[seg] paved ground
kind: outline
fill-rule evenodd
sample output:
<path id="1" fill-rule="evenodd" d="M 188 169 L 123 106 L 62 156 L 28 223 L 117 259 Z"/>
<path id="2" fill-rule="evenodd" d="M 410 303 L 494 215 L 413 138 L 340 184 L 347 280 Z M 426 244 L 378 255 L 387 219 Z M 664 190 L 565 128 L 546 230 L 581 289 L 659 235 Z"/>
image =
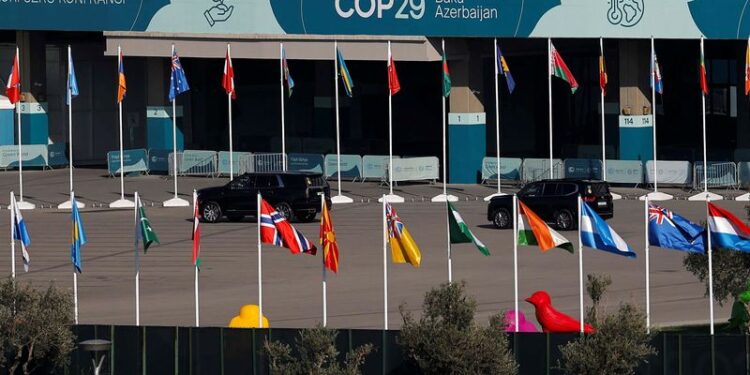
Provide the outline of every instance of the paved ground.
<path id="1" fill-rule="evenodd" d="M 88 205 L 82 214 L 90 244 L 83 248 L 84 272 L 79 278 L 80 321 L 84 323 L 134 324 L 134 270 L 132 212 L 98 207 L 119 198 L 119 180 L 105 177 L 102 169 L 76 169 L 77 197 Z M 338 275 L 329 275 L 328 296 L 329 325 L 333 327 L 374 328 L 382 327 L 383 291 L 380 205 L 375 199 L 386 190 L 374 183 L 344 183 L 343 189 L 358 202 L 336 207 L 332 213 L 341 251 L 341 268 Z M 162 242 L 142 257 L 141 292 L 141 323 L 149 325 L 193 325 L 193 269 L 191 265 L 190 209 L 159 208 L 158 203 L 172 197 L 172 181 L 156 175 L 126 178 L 126 192 L 139 191 L 145 202 L 156 205 L 147 212 Z M 243 303 L 257 303 L 257 273 L 256 228 L 252 217 L 242 223 L 203 224 L 201 284 L 201 324 L 209 326 L 224 326 Z M 456 205 L 477 236 L 492 250 L 492 257 L 484 257 L 470 245 L 454 245 L 453 278 L 466 281 L 477 301 L 480 319 L 513 306 L 512 232 L 493 229 L 486 220 L 483 198 L 496 188 L 472 185 L 451 187 L 450 192 L 462 198 Z M 409 310 L 419 310 L 424 292 L 446 280 L 445 205 L 429 203 L 429 197 L 441 192 L 439 185 L 415 184 L 394 189 L 409 200 L 396 208 L 424 253 L 422 268 L 389 264 L 389 318 L 392 329 L 400 326 L 398 306 L 404 302 Z M 32 237 L 30 273 L 19 272 L 19 280 L 43 287 L 50 281 L 63 288 L 72 288 L 72 269 L 69 258 L 69 213 L 49 208 L 66 199 L 68 170 L 24 172 L 26 199 L 46 208 L 23 212 Z M 321 257 L 293 256 L 285 249 L 263 246 L 264 309 L 273 327 L 308 327 L 321 320 Z M 639 254 L 634 260 L 584 248 L 584 271 L 610 274 L 614 282 L 606 303 L 613 308 L 621 301 L 645 302 L 643 203 L 633 199 L 616 202 L 616 216 L 609 222 Z M 708 320 L 708 305 L 704 286 L 682 267 L 683 252 L 651 249 L 652 322 L 658 325 Z M 519 253 L 520 294 L 522 298 L 542 288 L 549 291 L 557 308 L 577 317 L 578 311 L 578 280 L 577 257 L 555 249 L 544 255 L 532 247 L 521 247 Z M 697 222 L 704 220 L 705 205 L 677 199 L 663 204 Z M 227 179 L 180 178 L 180 193 L 188 200 L 191 189 L 221 184 Z M 0 203 L 7 204 L 9 190 L 18 188 L 16 172 L 0 172 Z M 744 203 L 729 201 L 719 203 L 744 219 Z M 311 239 L 317 239 L 317 223 L 297 225 Z M 639 189 L 615 189 L 633 198 L 645 192 Z M 728 319 L 729 307 L 717 307 L 717 320 Z M 9 260 L 0 261 L 0 273 L 10 274 Z M 8 215 L 0 215 L 0 227 L 8 228 Z M 674 189 L 668 192 L 684 197 L 691 193 Z M 521 308 L 531 316 L 531 306 L 521 301 Z M 576 232 L 565 232 L 566 236 L 575 243 Z"/>

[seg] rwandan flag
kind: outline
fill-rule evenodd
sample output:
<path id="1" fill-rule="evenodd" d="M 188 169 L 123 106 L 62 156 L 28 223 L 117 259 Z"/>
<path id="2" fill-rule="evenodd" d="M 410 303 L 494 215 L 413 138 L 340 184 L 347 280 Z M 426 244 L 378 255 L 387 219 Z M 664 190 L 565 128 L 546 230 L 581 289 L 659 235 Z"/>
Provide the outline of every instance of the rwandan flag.
<path id="1" fill-rule="evenodd" d="M 82 269 L 81 248 L 87 243 L 87 239 L 74 195 L 71 194 L 72 213 L 71 217 L 72 221 L 71 244 L 71 259 L 76 271 L 82 274 Z"/>
<path id="2" fill-rule="evenodd" d="M 339 74 L 341 77 L 347 96 L 352 97 L 352 89 L 354 86 L 352 79 L 347 67 L 343 56 L 340 50 L 337 48 L 337 56 L 339 68 Z"/>
<path id="3" fill-rule="evenodd" d="M 443 83 L 442 88 L 443 92 L 443 96 L 447 98 L 451 92 L 451 81 L 449 69 L 445 52 L 442 57 L 442 67 Z"/>
<path id="4" fill-rule="evenodd" d="M 118 57 L 118 85 L 117 102 L 120 103 L 122 102 L 126 95 L 127 88 L 126 85 L 126 79 L 124 69 L 123 54 L 121 50 Z"/>

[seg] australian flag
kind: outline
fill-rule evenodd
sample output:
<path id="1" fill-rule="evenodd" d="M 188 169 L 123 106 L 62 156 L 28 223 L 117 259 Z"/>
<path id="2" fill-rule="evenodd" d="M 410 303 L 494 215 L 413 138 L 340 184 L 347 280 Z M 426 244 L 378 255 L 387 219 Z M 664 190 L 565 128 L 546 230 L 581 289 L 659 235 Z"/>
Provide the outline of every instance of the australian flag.
<path id="1" fill-rule="evenodd" d="M 172 45 L 171 72 L 169 92 L 169 100 L 174 101 L 177 96 L 185 92 L 189 91 L 189 87 L 185 72 L 180 62 L 179 58 L 174 47 Z"/>
<path id="2" fill-rule="evenodd" d="M 704 243 L 705 229 L 699 225 L 695 224 L 665 208 L 649 203 L 648 212 L 648 227 L 649 241 L 650 245 L 665 248 L 696 253 L 705 253 L 705 248 Z"/>
<path id="3" fill-rule="evenodd" d="M 304 235 L 291 225 L 287 219 L 278 212 L 268 203 L 263 199 L 261 205 L 260 222 L 261 242 L 287 248 L 294 254 L 305 253 L 312 255 L 316 254 L 316 247 Z"/>

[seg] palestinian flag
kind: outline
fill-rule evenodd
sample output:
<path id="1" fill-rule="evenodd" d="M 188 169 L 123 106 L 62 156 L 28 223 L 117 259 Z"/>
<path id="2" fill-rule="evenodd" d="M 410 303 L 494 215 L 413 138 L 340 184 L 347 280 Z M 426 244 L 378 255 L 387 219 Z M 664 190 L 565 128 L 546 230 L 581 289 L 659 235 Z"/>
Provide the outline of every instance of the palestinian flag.
<path id="1" fill-rule="evenodd" d="M 554 46 L 550 42 L 550 74 L 563 80 L 569 83 L 571 87 L 571 92 L 574 94 L 577 90 L 579 86 L 575 78 L 562 58 Z"/>
<path id="2" fill-rule="evenodd" d="M 574 252 L 574 248 L 571 242 L 550 227 L 538 216 L 532 211 L 522 202 L 518 199 L 518 216 L 517 220 L 518 230 L 518 245 L 539 246 L 543 252 L 553 248 L 558 248 L 566 250 L 572 253 Z"/>
<path id="3" fill-rule="evenodd" d="M 473 243 L 481 253 L 487 256 L 491 255 L 488 249 L 478 238 L 476 238 L 473 234 L 458 212 L 453 207 L 449 202 L 447 202 L 449 226 L 450 242 L 451 244 L 464 243 Z"/>

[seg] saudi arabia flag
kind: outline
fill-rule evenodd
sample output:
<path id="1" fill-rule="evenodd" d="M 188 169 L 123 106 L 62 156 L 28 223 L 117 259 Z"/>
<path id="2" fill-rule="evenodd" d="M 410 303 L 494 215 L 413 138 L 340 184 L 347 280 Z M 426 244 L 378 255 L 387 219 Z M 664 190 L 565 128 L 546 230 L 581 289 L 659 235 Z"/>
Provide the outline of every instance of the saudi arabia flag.
<path id="1" fill-rule="evenodd" d="M 574 249 L 571 242 L 550 227 L 538 216 L 523 203 L 519 199 L 518 204 L 518 245 L 539 246 L 543 252 L 553 248 L 558 248 L 566 250 L 573 253 Z"/>
<path id="2" fill-rule="evenodd" d="M 449 202 L 447 202 L 449 226 L 450 242 L 451 244 L 462 243 L 473 243 L 481 253 L 487 256 L 491 255 L 488 249 L 478 238 L 476 238 L 473 234 L 458 212 L 453 207 Z"/>

